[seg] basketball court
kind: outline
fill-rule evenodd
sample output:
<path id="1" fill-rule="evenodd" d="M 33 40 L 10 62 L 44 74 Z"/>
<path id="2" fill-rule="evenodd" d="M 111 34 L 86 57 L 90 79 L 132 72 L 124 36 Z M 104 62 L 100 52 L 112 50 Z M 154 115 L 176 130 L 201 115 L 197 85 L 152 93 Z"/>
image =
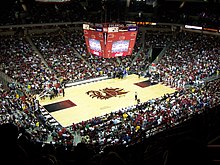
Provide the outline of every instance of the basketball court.
<path id="1" fill-rule="evenodd" d="M 138 75 L 133 74 L 121 79 L 116 78 L 114 79 L 108 79 L 100 81 L 83 84 L 66 88 L 65 89 L 65 96 L 61 95 L 51 100 L 47 98 L 44 100 L 39 100 L 41 105 L 50 113 L 52 117 L 56 120 L 64 127 L 68 127 L 73 123 L 77 123 L 83 121 L 96 117 L 101 116 L 107 113 L 117 111 L 122 108 L 137 104 L 137 100 L 135 100 L 135 92 L 137 92 L 138 98 L 140 102 L 144 102 L 150 99 L 161 97 L 165 94 L 170 93 L 174 93 L 175 89 L 169 87 L 161 84 L 151 83 L 148 78 L 138 77 Z"/>

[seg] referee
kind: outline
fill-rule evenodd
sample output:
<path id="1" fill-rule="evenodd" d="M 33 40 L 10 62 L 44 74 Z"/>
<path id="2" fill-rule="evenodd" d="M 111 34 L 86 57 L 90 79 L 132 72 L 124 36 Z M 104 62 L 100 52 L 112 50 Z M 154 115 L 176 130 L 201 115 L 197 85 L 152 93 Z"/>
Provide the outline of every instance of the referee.
<path id="1" fill-rule="evenodd" d="M 135 92 L 135 101 L 138 99 L 137 92 Z"/>

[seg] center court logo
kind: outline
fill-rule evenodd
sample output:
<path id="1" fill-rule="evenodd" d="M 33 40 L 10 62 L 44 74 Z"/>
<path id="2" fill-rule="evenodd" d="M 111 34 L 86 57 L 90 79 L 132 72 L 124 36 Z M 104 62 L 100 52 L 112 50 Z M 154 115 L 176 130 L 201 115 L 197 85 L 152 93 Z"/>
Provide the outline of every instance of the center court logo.
<path id="1" fill-rule="evenodd" d="M 91 90 L 86 92 L 86 94 L 93 98 L 95 98 L 95 97 L 99 99 L 108 99 L 112 97 L 115 97 L 125 95 L 127 92 L 128 94 L 128 91 L 124 91 L 124 89 L 118 88 L 103 88 L 105 89 L 101 89 L 97 91 L 95 90 Z"/>

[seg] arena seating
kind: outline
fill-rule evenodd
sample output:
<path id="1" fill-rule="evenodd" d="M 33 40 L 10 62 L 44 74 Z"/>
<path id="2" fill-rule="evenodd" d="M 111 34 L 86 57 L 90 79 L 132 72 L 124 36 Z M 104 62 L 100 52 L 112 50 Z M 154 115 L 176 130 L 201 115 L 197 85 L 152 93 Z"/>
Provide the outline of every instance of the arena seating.
<path id="1" fill-rule="evenodd" d="M 1 6 L 0 17 L 2 27 L 0 33 L 14 35 L 1 35 L 0 42 L 1 46 L 0 53 L 0 71 L 10 77 L 13 82 L 0 81 L 0 128 L 1 164 L 11 164 L 20 163 L 29 165 L 42 164 L 64 165 L 75 164 L 91 164 L 95 165 L 114 164 L 132 165 L 137 164 L 163 165 L 178 164 L 200 164 L 208 165 L 219 164 L 219 144 L 219 122 L 220 84 L 219 73 L 220 67 L 219 63 L 220 59 L 220 40 L 218 36 L 187 31 L 180 31 L 167 30 L 168 25 L 164 26 L 159 25 L 151 29 L 139 31 L 132 56 L 105 59 L 87 53 L 82 31 L 81 24 L 48 26 L 43 26 L 43 23 L 95 21 L 100 19 L 92 15 L 77 1 L 73 1 L 67 4 L 51 5 L 42 4 L 31 1 L 26 12 L 21 1 L 14 3 L 10 1 L 7 5 Z M 62 127 L 38 101 L 37 95 L 53 88 L 60 89 L 65 86 L 83 83 L 108 77 L 108 73 L 114 71 L 114 69 L 129 68 L 129 74 L 141 71 L 144 76 L 151 64 L 148 55 L 149 48 L 158 47 L 165 47 L 170 44 L 163 56 L 156 64 L 156 71 L 160 76 L 159 82 L 178 89 L 174 94 L 151 100 L 121 109 L 116 112 L 77 123 L 73 123 L 69 128 Z M 206 9 L 205 5 L 201 8 L 195 6 L 196 11 L 186 3 L 181 14 L 174 14 L 167 10 L 162 11 L 158 9 L 158 13 L 151 17 L 129 15 L 125 16 L 130 20 L 144 21 L 153 19 L 161 22 L 190 23 L 194 25 L 219 27 L 219 11 L 216 4 L 212 11 Z M 13 27 L 6 29 L 2 26 L 31 24 L 41 23 L 42 27 Z M 132 11 L 147 10 L 139 4 L 131 3 L 127 10 Z M 94 10 L 98 8 L 102 11 L 102 6 L 96 0 L 87 10 Z M 33 30 L 41 32 L 36 35 Z M 165 8 L 169 4 L 161 5 Z M 164 31 L 158 30 L 167 27 Z M 96 16 L 100 16 L 99 12 Z"/>

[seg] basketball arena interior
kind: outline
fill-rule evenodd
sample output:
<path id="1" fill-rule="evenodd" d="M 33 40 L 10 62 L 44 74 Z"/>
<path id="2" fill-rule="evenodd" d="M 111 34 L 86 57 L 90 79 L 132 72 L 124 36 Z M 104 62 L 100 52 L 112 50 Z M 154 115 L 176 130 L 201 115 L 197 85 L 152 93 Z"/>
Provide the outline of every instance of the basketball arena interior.
<path id="1" fill-rule="evenodd" d="M 220 74 L 220 0 L 214 0 L 1 0 L 0 9 L 0 132 L 1 164 L 46 165 L 138 165 L 220 165 Z"/>

